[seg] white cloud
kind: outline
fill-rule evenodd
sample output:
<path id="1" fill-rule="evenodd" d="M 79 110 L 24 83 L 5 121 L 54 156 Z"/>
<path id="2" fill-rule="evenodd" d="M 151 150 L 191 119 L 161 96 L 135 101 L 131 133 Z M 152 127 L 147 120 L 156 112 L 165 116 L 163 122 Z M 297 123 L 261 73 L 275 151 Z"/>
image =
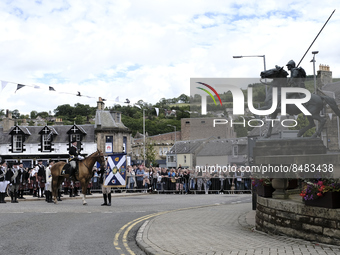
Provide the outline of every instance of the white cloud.
<path id="1" fill-rule="evenodd" d="M 25 87 L 15 93 L 16 85 L 8 85 L 0 94 L 1 109 L 16 109 L 25 114 L 33 110 L 42 111 L 54 110 L 58 105 L 81 103 L 95 106 L 99 96 L 114 100 L 117 96 L 130 99 L 132 103 L 142 99 L 147 102 L 155 103 L 162 98 L 172 98 L 184 93 L 189 94 L 189 77 L 258 77 L 263 68 L 263 58 L 251 58 L 233 59 L 232 55 L 266 55 L 267 70 L 277 65 L 285 65 L 291 58 L 298 62 L 330 14 L 338 5 L 337 1 L 252 1 L 248 0 L 236 1 L 191 1 L 74 1 L 23 1 L 0 2 L 0 80 L 11 81 L 28 85 L 39 84 L 42 90 Z M 340 77 L 340 66 L 338 62 L 340 51 L 339 46 L 340 36 L 337 32 L 340 21 L 337 11 L 332 18 L 310 51 L 318 50 L 317 65 L 321 63 L 330 65 L 334 77 Z M 310 75 L 313 71 L 310 61 L 313 55 L 309 52 L 301 64 Z M 61 91 L 89 95 L 96 98 L 79 97 L 57 93 Z M 48 92 L 48 85 L 54 87 L 58 92 Z"/>

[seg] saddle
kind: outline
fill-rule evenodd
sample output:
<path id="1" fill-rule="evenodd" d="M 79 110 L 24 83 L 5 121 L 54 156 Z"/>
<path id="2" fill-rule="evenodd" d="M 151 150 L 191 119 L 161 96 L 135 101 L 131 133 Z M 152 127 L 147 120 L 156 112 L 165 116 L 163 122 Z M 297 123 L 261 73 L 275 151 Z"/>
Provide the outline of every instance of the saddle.
<path id="1" fill-rule="evenodd" d="M 68 163 L 66 163 L 63 167 L 61 172 L 61 176 L 65 175 L 69 175 L 71 174 L 72 168 L 70 164 Z M 78 162 L 76 162 L 76 168 L 74 172 L 73 171 L 73 175 L 76 175 L 77 174 L 79 169 L 78 166 Z"/>

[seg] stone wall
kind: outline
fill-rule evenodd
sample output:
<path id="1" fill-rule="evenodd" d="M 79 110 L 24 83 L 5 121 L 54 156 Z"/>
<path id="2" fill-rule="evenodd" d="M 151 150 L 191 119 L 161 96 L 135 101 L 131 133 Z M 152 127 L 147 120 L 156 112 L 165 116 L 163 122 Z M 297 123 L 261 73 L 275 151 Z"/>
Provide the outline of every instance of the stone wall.
<path id="1" fill-rule="evenodd" d="M 327 244 L 340 245 L 340 209 L 329 209 L 309 206 L 305 206 L 301 201 L 301 203 L 291 200 L 283 200 L 259 197 L 257 198 L 256 219 L 256 229 L 267 233 L 278 234 L 282 234 L 284 235 Z"/>

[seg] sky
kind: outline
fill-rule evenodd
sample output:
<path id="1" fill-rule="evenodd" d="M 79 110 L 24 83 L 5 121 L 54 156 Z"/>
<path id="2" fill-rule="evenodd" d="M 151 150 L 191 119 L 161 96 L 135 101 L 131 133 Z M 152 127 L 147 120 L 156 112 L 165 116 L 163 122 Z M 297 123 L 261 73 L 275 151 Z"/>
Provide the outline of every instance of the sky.
<path id="1" fill-rule="evenodd" d="M 265 55 L 267 69 L 273 68 L 277 65 L 284 66 L 292 59 L 298 63 L 334 9 L 338 8 L 300 65 L 305 69 L 308 75 L 313 75 L 312 51 L 320 51 L 316 56 L 317 71 L 319 64 L 329 65 L 334 77 L 340 77 L 340 32 L 340 12 L 338 0 L 321 1 L 317 0 L 258 1 L 248 0 L 197 0 L 193 1 L 119 0 L 53 0 L 5 0 L 0 2 L 0 79 L 5 87 L 0 87 L 0 109 L 18 110 L 22 114 L 28 114 L 32 111 L 53 111 L 59 105 L 68 104 L 72 106 L 78 103 L 96 106 L 99 97 L 107 99 L 106 106 L 114 106 L 118 96 L 121 106 L 127 97 L 132 105 L 139 100 L 154 104 L 162 98 L 172 98 L 184 94 L 190 95 L 190 78 L 239 78 L 258 77 L 264 68 L 263 57 L 246 57 L 235 60 L 234 55 Z M 26 85 L 16 92 L 17 84 Z M 50 85 L 56 91 L 49 91 Z M 82 96 L 76 96 L 79 90 Z"/>

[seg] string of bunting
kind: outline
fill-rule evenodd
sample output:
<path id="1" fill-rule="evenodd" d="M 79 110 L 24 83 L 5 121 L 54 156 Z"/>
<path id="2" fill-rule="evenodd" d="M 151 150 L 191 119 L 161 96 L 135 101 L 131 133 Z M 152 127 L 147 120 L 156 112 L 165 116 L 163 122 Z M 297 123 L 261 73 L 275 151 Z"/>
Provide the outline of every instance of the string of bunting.
<path id="1" fill-rule="evenodd" d="M 12 84 L 16 84 L 16 89 L 14 93 L 16 93 L 18 90 L 23 88 L 24 87 L 31 87 L 35 89 L 43 89 L 38 85 L 30 85 L 17 83 L 13 82 L 5 81 L 1 81 L 1 90 L 3 90 L 9 83 Z M 57 91 L 52 86 L 48 86 L 49 91 L 52 91 L 61 94 L 66 94 L 73 95 L 81 97 L 93 98 L 97 98 L 96 97 L 85 95 L 84 95 L 79 91 L 76 93 L 65 92 Z M 115 100 L 111 100 L 103 99 L 103 101 L 111 101 L 117 103 L 125 103 L 129 104 L 130 102 L 127 98 L 125 102 L 120 102 L 119 99 L 119 95 Z"/>

